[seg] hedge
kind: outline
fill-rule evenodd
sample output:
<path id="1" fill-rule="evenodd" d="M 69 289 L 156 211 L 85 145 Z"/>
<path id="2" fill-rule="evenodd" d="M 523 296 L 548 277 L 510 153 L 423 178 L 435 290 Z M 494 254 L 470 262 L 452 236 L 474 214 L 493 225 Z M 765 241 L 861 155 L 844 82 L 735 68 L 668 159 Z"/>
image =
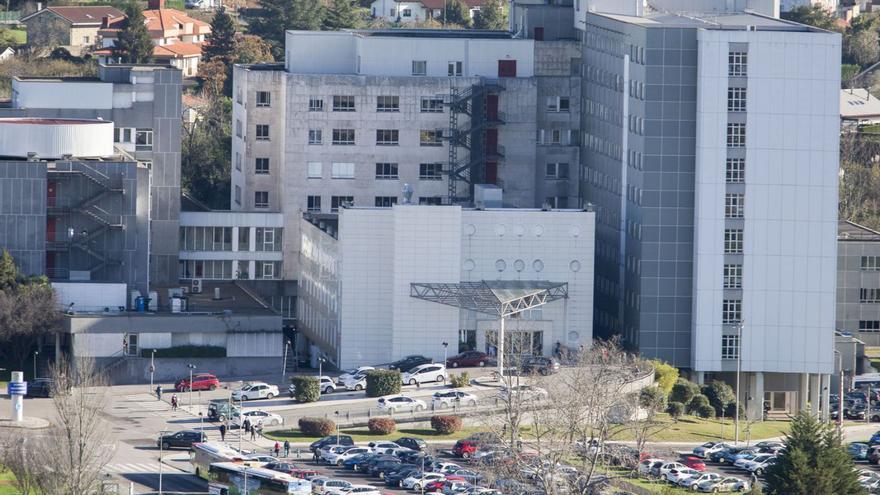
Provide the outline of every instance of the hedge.
<path id="1" fill-rule="evenodd" d="M 390 395 L 399 394 L 401 390 L 402 380 L 400 372 L 396 370 L 372 370 L 367 372 L 366 377 L 366 397 L 380 397 Z"/>
<path id="2" fill-rule="evenodd" d="M 298 425 L 301 432 L 306 435 L 313 436 L 324 437 L 332 434 L 336 431 L 336 426 L 334 422 L 325 418 L 305 417 L 298 420 Z"/>
<path id="3" fill-rule="evenodd" d="M 695 414 L 699 417 L 707 419 L 712 419 L 716 417 L 716 412 L 714 407 L 708 404 L 704 405 L 700 405 L 695 411 Z"/>
<path id="4" fill-rule="evenodd" d="M 690 414 L 696 413 L 701 407 L 706 406 L 711 406 L 708 398 L 705 395 L 699 394 L 694 396 L 688 404 L 687 409 Z"/>
<path id="5" fill-rule="evenodd" d="M 227 357 L 227 351 L 225 347 L 211 346 L 183 345 L 185 346 L 177 346 L 166 348 L 156 349 L 155 358 L 204 358 Z M 141 348 L 141 357 L 148 358 L 153 356 L 153 349 L 149 348 Z"/>
<path id="6" fill-rule="evenodd" d="M 294 399 L 300 402 L 314 402 L 319 400 L 320 396 L 319 380 L 315 377 L 309 376 L 294 376 L 290 378 L 294 388 Z"/>
<path id="7" fill-rule="evenodd" d="M 462 426 L 462 419 L 458 416 L 449 416 L 437 415 L 431 417 L 431 427 L 439 434 L 448 435 L 456 432 L 460 430 Z"/>
<path id="8" fill-rule="evenodd" d="M 667 407 L 667 411 L 671 417 L 675 420 L 677 420 L 684 414 L 685 410 L 685 406 L 680 402 L 669 402 Z"/>
<path id="9" fill-rule="evenodd" d="M 470 385 L 470 378 L 468 372 L 463 372 L 458 375 L 450 375 L 450 384 L 451 388 L 459 388 L 466 387 Z"/>
<path id="10" fill-rule="evenodd" d="M 368 428 L 370 433 L 378 435 L 387 435 L 394 432 L 396 429 L 396 424 L 394 420 L 389 418 L 373 418 L 368 421 Z"/>

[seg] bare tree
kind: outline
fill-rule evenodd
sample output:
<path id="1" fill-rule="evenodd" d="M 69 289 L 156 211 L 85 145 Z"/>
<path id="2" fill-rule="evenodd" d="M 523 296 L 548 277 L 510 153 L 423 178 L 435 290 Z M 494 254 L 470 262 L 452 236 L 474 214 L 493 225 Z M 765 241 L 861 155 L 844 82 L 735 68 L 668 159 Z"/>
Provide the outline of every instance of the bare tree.
<path id="1" fill-rule="evenodd" d="M 37 491 L 38 479 L 45 462 L 40 456 L 35 439 L 32 435 L 23 435 L 21 431 L 16 431 L 14 435 L 9 435 L 0 442 L 0 464 L 13 473 L 14 478 L 13 484 L 21 495 L 28 495 Z"/>

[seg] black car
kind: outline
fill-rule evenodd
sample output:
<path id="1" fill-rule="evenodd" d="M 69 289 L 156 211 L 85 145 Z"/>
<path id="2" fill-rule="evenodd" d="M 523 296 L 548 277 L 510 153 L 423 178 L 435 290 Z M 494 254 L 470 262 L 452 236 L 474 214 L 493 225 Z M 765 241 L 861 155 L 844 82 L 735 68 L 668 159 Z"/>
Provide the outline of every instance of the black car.
<path id="1" fill-rule="evenodd" d="M 403 447 L 408 448 L 413 450 L 420 451 L 424 450 L 428 447 L 426 443 L 423 439 L 408 437 L 401 437 L 393 442 Z"/>
<path id="2" fill-rule="evenodd" d="M 385 473 L 389 472 L 397 468 L 402 462 L 396 458 L 384 460 L 375 463 L 370 466 L 368 473 L 369 475 L 379 477 L 380 479 L 384 478 Z"/>
<path id="3" fill-rule="evenodd" d="M 401 481 L 414 473 L 419 473 L 421 469 L 411 464 L 401 464 L 396 468 L 385 473 L 384 482 L 386 486 L 398 487 Z"/>
<path id="4" fill-rule="evenodd" d="M 294 464 L 285 462 L 271 462 L 273 463 L 268 463 L 262 466 L 262 468 L 284 473 L 286 474 L 290 474 L 298 469 Z"/>
<path id="5" fill-rule="evenodd" d="M 398 370 L 402 372 L 406 372 L 415 367 L 420 365 L 433 363 L 433 359 L 420 355 L 410 355 L 389 364 L 388 368 L 392 370 Z"/>
<path id="6" fill-rule="evenodd" d="M 521 366 L 521 372 L 524 374 L 529 374 L 538 373 L 545 376 L 559 371 L 560 365 L 558 361 L 553 358 L 541 356 L 531 356 L 523 359 Z"/>
<path id="7" fill-rule="evenodd" d="M 387 461 L 395 461 L 399 463 L 399 459 L 394 456 L 390 455 L 375 455 L 360 464 L 359 464 L 357 470 L 363 472 L 370 473 L 373 468 L 377 463 Z"/>
<path id="8" fill-rule="evenodd" d="M 410 464 L 421 465 L 423 462 L 425 466 L 429 466 L 434 462 L 433 456 L 427 455 L 423 452 L 417 451 L 404 451 L 396 454 L 397 456 L 402 462 Z"/>
<path id="9" fill-rule="evenodd" d="M 27 383 L 27 390 L 26 397 L 36 398 L 39 397 L 48 398 L 53 396 L 54 380 L 47 378 L 38 378 Z"/>
<path id="10" fill-rule="evenodd" d="M 195 430 L 183 430 L 175 433 L 161 436 L 157 439 L 157 446 L 163 449 L 178 448 L 191 448 L 194 443 L 206 442 L 207 438 L 203 432 Z"/>
<path id="11" fill-rule="evenodd" d="M 329 435 L 310 444 L 309 449 L 313 453 L 317 450 L 330 445 L 353 446 L 354 443 L 350 435 L 337 435 Z"/>

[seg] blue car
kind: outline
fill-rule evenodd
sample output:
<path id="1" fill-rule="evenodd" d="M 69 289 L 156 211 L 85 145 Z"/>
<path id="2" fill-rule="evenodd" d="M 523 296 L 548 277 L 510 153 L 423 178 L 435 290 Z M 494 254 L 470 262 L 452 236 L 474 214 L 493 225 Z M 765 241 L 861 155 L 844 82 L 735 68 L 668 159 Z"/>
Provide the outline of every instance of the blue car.
<path id="1" fill-rule="evenodd" d="M 880 431 L 877 431 L 877 432 L 873 434 L 868 443 L 872 445 L 880 444 Z"/>
<path id="2" fill-rule="evenodd" d="M 738 460 L 745 458 L 746 459 L 750 459 L 757 455 L 760 452 L 756 449 L 752 448 L 745 448 L 741 449 L 732 449 L 722 456 L 719 462 L 724 463 L 734 464 Z"/>
<path id="3" fill-rule="evenodd" d="M 360 454 L 353 457 L 345 460 L 342 464 L 343 468 L 349 470 L 355 470 L 355 467 L 364 463 L 371 458 L 376 456 L 375 454 L 369 453 L 363 453 L 365 454 Z"/>
<path id="4" fill-rule="evenodd" d="M 867 460 L 869 451 L 869 445 L 864 443 L 859 443 L 855 442 L 850 444 L 847 449 L 848 454 L 852 457 L 853 460 Z"/>

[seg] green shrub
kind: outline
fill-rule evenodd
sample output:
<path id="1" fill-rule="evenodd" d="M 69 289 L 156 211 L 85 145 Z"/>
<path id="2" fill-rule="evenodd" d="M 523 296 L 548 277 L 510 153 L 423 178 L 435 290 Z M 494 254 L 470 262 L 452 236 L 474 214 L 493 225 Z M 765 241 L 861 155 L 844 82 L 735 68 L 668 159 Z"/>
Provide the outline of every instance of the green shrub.
<path id="1" fill-rule="evenodd" d="M 716 380 L 702 387 L 702 394 L 708 398 L 710 403 L 716 410 L 716 417 L 726 413 L 728 406 L 735 403 L 736 397 L 733 388 L 729 385 L 721 381 Z"/>
<path id="2" fill-rule="evenodd" d="M 641 390 L 639 394 L 639 403 L 640 407 L 653 411 L 663 411 L 666 407 L 666 394 L 657 386 L 650 386 Z"/>
<path id="3" fill-rule="evenodd" d="M 695 395 L 700 394 L 700 390 L 698 385 L 683 378 L 678 378 L 673 386 L 668 398 L 670 402 L 679 402 L 683 404 L 689 404 Z"/>
<path id="4" fill-rule="evenodd" d="M 313 436 L 324 437 L 332 434 L 336 431 L 336 426 L 334 422 L 325 418 L 305 417 L 298 420 L 298 425 L 301 432 L 306 435 Z"/>
<path id="5" fill-rule="evenodd" d="M 468 372 L 463 372 L 458 375 L 450 375 L 450 386 L 453 388 L 459 388 L 466 387 L 470 385 L 470 378 Z"/>
<path id="6" fill-rule="evenodd" d="M 688 404 L 687 409 L 690 414 L 694 414 L 700 407 L 705 406 L 710 406 L 711 408 L 708 398 L 701 394 L 697 394 L 699 395 L 694 396 Z"/>
<path id="7" fill-rule="evenodd" d="M 368 422 L 368 428 L 370 433 L 378 435 L 387 435 L 394 432 L 396 429 L 396 424 L 394 420 L 389 418 L 371 418 Z"/>
<path id="8" fill-rule="evenodd" d="M 672 388 L 676 383 L 679 376 L 679 370 L 675 367 L 657 359 L 656 359 L 649 361 L 654 368 L 656 385 L 667 395 L 671 392 Z"/>
<path id="9" fill-rule="evenodd" d="M 372 370 L 367 372 L 366 377 L 366 397 L 379 397 L 396 394 L 400 393 L 402 384 L 400 371 L 395 370 Z"/>
<path id="10" fill-rule="evenodd" d="M 202 358 L 227 357 L 226 347 L 212 346 L 184 345 L 160 349 L 156 349 L 155 358 Z M 142 357 L 148 358 L 153 356 L 153 349 L 147 348 L 142 348 L 140 353 Z"/>
<path id="11" fill-rule="evenodd" d="M 685 412 L 685 406 L 680 402 L 669 402 L 667 407 L 667 411 L 672 418 L 677 421 Z"/>
<path id="12" fill-rule="evenodd" d="M 696 416 L 707 419 L 712 419 L 716 416 L 714 407 L 708 404 L 700 405 L 695 411 Z"/>
<path id="13" fill-rule="evenodd" d="M 294 388 L 294 399 L 300 402 L 314 402 L 319 400 L 320 396 L 320 386 L 319 381 L 316 377 L 308 376 L 294 376 L 290 378 Z"/>
<path id="14" fill-rule="evenodd" d="M 734 418 L 736 412 L 737 406 L 736 402 L 728 404 L 728 405 L 724 413 L 725 417 Z M 746 417 L 746 413 L 742 403 L 738 405 L 739 411 L 739 416 L 741 419 Z"/>
<path id="15" fill-rule="evenodd" d="M 439 434 L 448 435 L 456 432 L 460 430 L 462 426 L 462 419 L 458 416 L 451 416 L 437 415 L 431 417 L 431 427 Z"/>

